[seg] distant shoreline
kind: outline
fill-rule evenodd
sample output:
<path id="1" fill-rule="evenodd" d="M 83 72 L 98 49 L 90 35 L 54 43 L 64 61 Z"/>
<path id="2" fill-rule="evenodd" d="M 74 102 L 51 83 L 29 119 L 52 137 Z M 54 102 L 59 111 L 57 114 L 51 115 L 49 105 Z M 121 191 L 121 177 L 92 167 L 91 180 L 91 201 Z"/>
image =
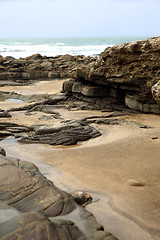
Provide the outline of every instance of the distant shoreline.
<path id="1" fill-rule="evenodd" d="M 97 37 L 89 38 L 0 38 L 0 53 L 3 57 L 10 56 L 16 58 L 22 58 L 30 56 L 34 54 L 41 54 L 42 56 L 53 57 L 59 55 L 63 55 L 67 54 L 76 55 L 95 56 L 98 55 L 108 47 L 111 46 L 126 42 L 141 40 L 148 38 L 148 37 L 137 36 L 133 37 L 105 37 L 95 38 Z"/>

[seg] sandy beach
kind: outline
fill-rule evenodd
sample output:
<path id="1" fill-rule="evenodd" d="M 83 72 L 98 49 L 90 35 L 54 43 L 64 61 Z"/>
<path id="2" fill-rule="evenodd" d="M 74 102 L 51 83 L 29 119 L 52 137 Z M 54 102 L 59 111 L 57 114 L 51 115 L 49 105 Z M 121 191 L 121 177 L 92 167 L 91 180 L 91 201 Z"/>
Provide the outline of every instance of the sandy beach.
<path id="1" fill-rule="evenodd" d="M 160 167 L 160 155 L 159 151 L 160 145 L 160 116 L 153 114 L 142 114 L 138 112 L 119 117 L 127 122 L 117 125 L 91 124 L 103 134 L 100 137 L 83 142 L 73 146 L 51 146 L 43 144 L 21 144 L 13 137 L 9 137 L 1 141 L 1 145 L 6 151 L 8 155 L 34 162 L 39 168 L 44 175 L 62 189 L 71 193 L 81 190 L 91 194 L 94 201 L 86 207 L 95 215 L 99 223 L 103 225 L 106 231 L 110 232 L 120 240 L 143 240 L 160 239 L 160 232 L 159 227 L 160 219 L 159 215 L 160 207 L 159 201 L 160 193 L 160 177 L 159 173 Z M 43 82 L 39 83 L 35 87 L 11 87 L 11 91 L 27 94 L 37 94 L 40 90 L 42 95 L 46 93 L 54 94 L 61 90 L 59 81 L 53 82 Z M 39 112 L 26 117 L 23 112 L 14 112 L 12 119 L 4 119 L 4 121 L 11 121 L 18 124 L 22 123 L 28 125 L 38 123 L 50 123 L 39 119 L 43 113 Z M 107 114 L 100 111 L 71 111 L 60 109 L 58 110 L 64 120 L 73 119 L 80 119 L 87 117 Z M 14 103 L 4 102 L 0 101 L 0 108 L 7 109 Z M 144 124 L 148 128 L 142 128 L 137 124 Z M 54 120 L 54 124 L 59 124 L 59 119 Z M 48 89 L 53 89 L 53 85 L 55 86 L 53 93 Z M 17 103 L 19 106 L 27 103 Z M 44 114 L 50 117 L 50 114 Z"/>

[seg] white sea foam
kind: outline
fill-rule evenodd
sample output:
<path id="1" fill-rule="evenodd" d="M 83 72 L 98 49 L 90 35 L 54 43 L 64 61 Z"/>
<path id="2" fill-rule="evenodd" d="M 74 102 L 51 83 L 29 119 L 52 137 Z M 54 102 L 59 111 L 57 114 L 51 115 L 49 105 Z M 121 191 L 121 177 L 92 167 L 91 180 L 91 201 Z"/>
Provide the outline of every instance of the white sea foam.
<path id="1" fill-rule="evenodd" d="M 5 57 L 6 56 L 12 56 L 16 58 L 22 57 L 26 57 L 36 53 L 40 53 L 42 55 L 49 56 L 53 56 L 67 54 L 76 55 L 80 55 L 91 56 L 95 55 L 100 54 L 100 52 L 104 51 L 105 48 L 109 46 L 110 45 L 100 45 L 80 46 L 65 46 L 64 44 L 60 45 L 61 44 L 53 45 L 44 44 L 38 45 L 28 45 L 24 44 L 18 45 L 2 45 L 1 43 L 0 48 L 0 54 Z"/>
<path id="2" fill-rule="evenodd" d="M 44 56 L 54 56 L 67 54 L 76 55 L 94 56 L 99 54 L 107 48 L 107 47 L 124 42 L 128 42 L 134 40 L 136 40 L 136 38 L 74 38 L 70 39 L 64 38 L 62 39 L 0 39 L 0 55 L 4 56 L 4 57 L 8 56 L 12 56 L 16 58 L 25 57 L 38 53 Z"/>

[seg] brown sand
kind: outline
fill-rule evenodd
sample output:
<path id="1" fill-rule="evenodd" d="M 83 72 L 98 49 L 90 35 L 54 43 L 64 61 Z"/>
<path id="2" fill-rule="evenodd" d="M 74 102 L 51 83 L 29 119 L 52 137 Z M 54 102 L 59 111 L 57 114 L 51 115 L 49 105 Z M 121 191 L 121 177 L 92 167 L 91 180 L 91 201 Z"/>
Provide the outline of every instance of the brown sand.
<path id="1" fill-rule="evenodd" d="M 88 209 L 94 213 L 98 221 L 103 224 L 106 230 L 111 232 L 121 240 L 141 240 L 160 239 L 160 150 L 160 116 L 148 114 L 135 114 L 127 117 L 122 117 L 130 121 L 132 121 L 130 125 L 125 124 L 108 126 L 100 125 L 96 126 L 102 133 L 101 137 L 80 144 L 76 146 L 68 147 L 56 147 L 44 145 L 18 144 L 13 138 L 9 138 L 1 142 L 1 146 L 4 147 L 9 155 L 18 157 L 26 160 L 30 160 L 34 162 L 39 166 L 41 171 L 58 186 L 67 191 L 73 192 L 78 190 L 87 191 L 96 199 L 101 200 L 88 205 Z M 137 127 L 133 122 L 146 124 L 152 128 L 147 129 Z M 139 181 L 145 186 L 132 186 L 133 179 Z M 91 112 L 84 112 L 80 114 L 80 118 L 89 114 L 96 114 Z M 79 118 L 76 112 L 71 112 L 72 118 Z M 66 116 L 67 119 L 70 113 L 68 112 Z"/>
<path id="2" fill-rule="evenodd" d="M 51 81 L 43 81 L 37 82 L 31 85 L 27 86 L 7 86 L 1 87 L 1 91 L 11 92 L 15 91 L 14 92 L 25 95 L 36 94 L 54 94 L 58 92 L 61 88 L 62 84 L 64 81 L 65 80 L 53 80 Z"/>

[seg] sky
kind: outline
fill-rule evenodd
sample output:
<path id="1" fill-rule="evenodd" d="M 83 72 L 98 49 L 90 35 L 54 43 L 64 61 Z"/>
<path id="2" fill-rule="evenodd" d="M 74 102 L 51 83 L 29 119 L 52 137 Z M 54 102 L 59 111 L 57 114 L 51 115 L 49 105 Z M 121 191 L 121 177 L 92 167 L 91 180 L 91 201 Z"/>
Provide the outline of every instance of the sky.
<path id="1" fill-rule="evenodd" d="M 147 36 L 151 37 L 160 35 L 160 16 L 159 12 L 160 8 L 160 0 L 0 0 L 0 38 L 18 38 L 16 37 L 25 38 L 44 37 L 48 38 L 61 37 L 97 37 L 130 36 Z"/>

